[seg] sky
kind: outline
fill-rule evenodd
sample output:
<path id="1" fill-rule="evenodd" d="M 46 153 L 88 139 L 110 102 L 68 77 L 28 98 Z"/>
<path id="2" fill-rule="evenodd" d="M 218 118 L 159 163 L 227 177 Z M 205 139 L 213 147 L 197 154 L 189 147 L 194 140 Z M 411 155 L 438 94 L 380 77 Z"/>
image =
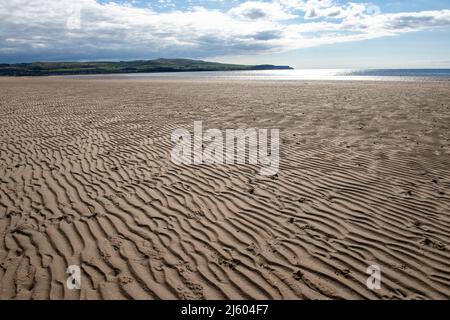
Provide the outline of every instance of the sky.
<path id="1" fill-rule="evenodd" d="M 310 0 L 263 0 L 259 1 L 223 0 L 106 0 L 0 0 L 0 63 L 10 63 L 40 61 L 85 61 L 108 60 L 112 61 L 162 58 L 188 58 L 230 63 L 291 65 L 296 68 L 450 68 L 450 0 L 376 0 L 370 1 Z"/>

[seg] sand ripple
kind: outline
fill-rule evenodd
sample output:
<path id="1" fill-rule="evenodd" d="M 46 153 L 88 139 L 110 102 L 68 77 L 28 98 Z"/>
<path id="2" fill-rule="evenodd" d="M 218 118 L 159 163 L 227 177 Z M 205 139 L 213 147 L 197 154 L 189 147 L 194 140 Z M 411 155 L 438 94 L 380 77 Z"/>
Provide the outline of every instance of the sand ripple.
<path id="1" fill-rule="evenodd" d="M 0 298 L 5 299 L 295 299 L 341 298 L 350 299 L 425 299 L 450 297 L 450 109 L 450 85 L 445 83 L 271 83 L 175 82 L 99 80 L 47 79 L 0 79 Z M 179 126 L 191 127 L 194 120 L 201 120 L 210 127 L 231 128 L 252 126 L 281 129 L 283 139 L 280 172 L 276 177 L 258 177 L 256 166 L 176 166 L 170 162 L 170 133 Z M 83 277 L 80 292 L 66 289 L 66 267 L 73 264 L 81 266 Z M 377 263 L 382 269 L 382 289 L 374 292 L 366 287 L 366 268 Z"/>

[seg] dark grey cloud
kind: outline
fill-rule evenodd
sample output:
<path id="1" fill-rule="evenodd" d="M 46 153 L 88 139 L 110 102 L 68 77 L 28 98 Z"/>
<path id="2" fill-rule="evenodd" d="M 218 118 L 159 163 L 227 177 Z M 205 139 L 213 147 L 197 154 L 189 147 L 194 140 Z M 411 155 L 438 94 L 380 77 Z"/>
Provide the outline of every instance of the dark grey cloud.
<path id="1" fill-rule="evenodd" d="M 258 19 L 263 18 L 267 16 L 267 13 L 263 10 L 259 8 L 251 8 L 242 13 L 243 16 L 250 19 Z"/>
<path id="2" fill-rule="evenodd" d="M 282 33 L 278 30 L 270 30 L 266 31 L 261 31 L 256 33 L 252 35 L 252 38 L 256 40 L 266 41 L 268 40 L 279 39 L 282 35 Z"/>

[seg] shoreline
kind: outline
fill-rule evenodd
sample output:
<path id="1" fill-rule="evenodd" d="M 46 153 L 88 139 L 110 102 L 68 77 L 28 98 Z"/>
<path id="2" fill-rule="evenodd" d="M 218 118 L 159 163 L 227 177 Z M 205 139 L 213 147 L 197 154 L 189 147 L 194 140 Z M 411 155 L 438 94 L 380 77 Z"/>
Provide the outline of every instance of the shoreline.
<path id="1" fill-rule="evenodd" d="M 445 86 L 450 84 L 450 79 L 388 79 L 392 77 L 386 77 L 386 79 L 241 79 L 213 78 L 202 77 L 196 78 L 189 78 L 149 77 L 114 77 L 117 75 L 113 75 L 105 77 L 93 75 L 85 75 L 81 76 L 30 76 L 16 77 L 0 76 L 0 81 L 7 80 L 17 81 L 26 80 L 36 80 L 49 81 L 58 79 L 70 81 L 86 81 L 123 82 L 176 83 L 233 83 L 262 84 L 267 83 L 288 85 L 291 84 L 295 85 L 302 84 L 314 84 L 319 85 L 328 83 L 331 84 L 344 83 L 363 84 L 378 84 L 389 83 L 398 84 L 403 83 L 408 84 L 441 84 Z"/>

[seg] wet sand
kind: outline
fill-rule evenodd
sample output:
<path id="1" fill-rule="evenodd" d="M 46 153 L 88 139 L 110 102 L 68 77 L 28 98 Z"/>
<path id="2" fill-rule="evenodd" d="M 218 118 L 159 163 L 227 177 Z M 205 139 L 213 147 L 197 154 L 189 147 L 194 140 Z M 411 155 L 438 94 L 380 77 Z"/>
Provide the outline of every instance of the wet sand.
<path id="1" fill-rule="evenodd" d="M 442 299 L 450 296 L 450 82 L 425 82 L 215 81 L 88 79 L 53 78 L 0 78 L 0 299 L 368 299 Z M 176 127 L 192 128 L 194 120 L 212 128 L 280 128 L 282 141 L 279 174 L 273 177 L 259 176 L 259 167 L 251 165 L 224 165 L 178 166 L 170 161 L 171 133 Z M 82 273 L 80 290 L 69 290 L 66 285 L 68 265 L 79 265 Z M 366 285 L 369 265 L 379 265 L 382 273 L 381 290 L 370 290 Z"/>

